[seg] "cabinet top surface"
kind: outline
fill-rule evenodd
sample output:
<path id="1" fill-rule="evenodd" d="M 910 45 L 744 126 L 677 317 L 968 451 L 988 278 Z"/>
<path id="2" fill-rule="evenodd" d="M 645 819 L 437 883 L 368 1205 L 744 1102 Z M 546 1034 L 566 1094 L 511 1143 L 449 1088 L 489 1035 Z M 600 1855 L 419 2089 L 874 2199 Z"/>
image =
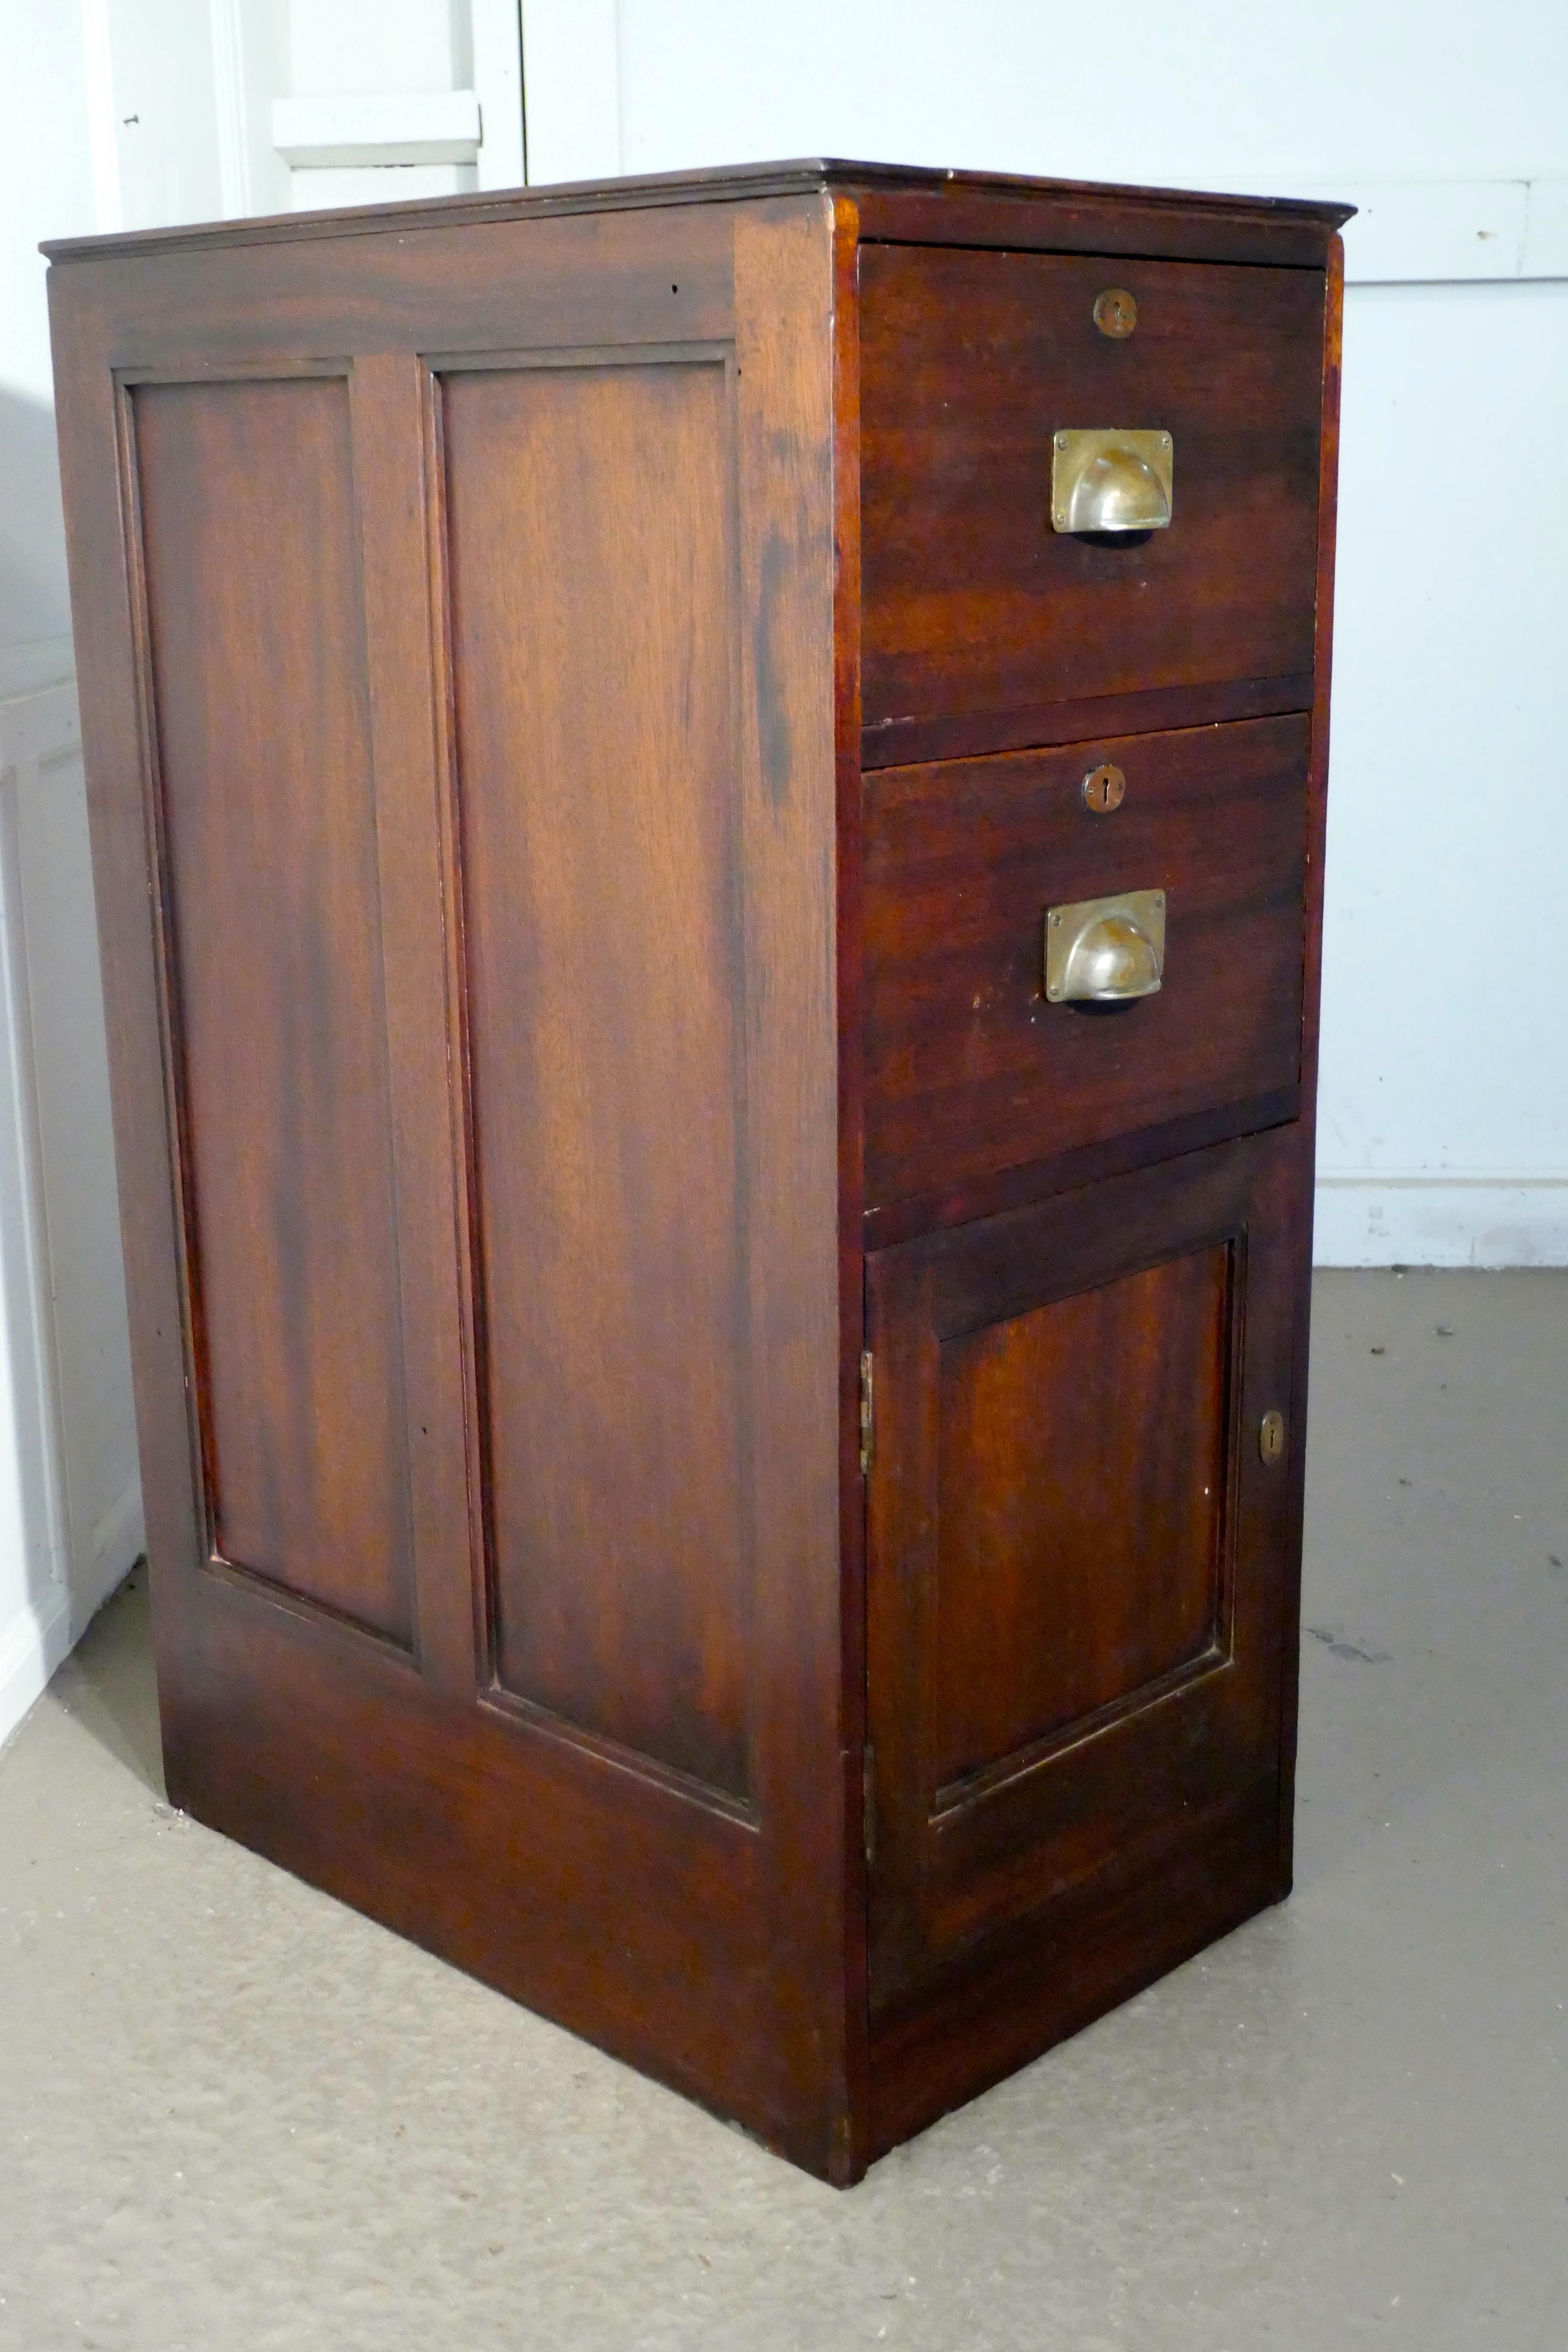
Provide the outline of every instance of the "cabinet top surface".
<path id="1" fill-rule="evenodd" d="M 744 201 L 830 192 L 892 198 L 1016 203 L 1020 207 L 1054 209 L 1080 222 L 1100 208 L 1146 209 L 1151 217 L 1191 215 L 1255 227 L 1269 223 L 1320 230 L 1325 240 L 1354 209 L 1338 203 L 1124 186 L 1005 174 L 813 158 L 533 187 L 47 241 L 40 249 L 54 262 L 310 239 L 563 215 Z"/>

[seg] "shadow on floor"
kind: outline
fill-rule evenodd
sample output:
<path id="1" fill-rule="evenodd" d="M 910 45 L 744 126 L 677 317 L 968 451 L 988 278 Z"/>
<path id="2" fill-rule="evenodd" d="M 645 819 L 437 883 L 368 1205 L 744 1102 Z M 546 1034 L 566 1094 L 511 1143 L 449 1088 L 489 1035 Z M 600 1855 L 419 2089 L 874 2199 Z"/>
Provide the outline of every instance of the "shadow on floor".
<path id="1" fill-rule="evenodd" d="M 90 1736 L 160 1799 L 164 1796 L 160 1729 L 152 1647 L 147 1564 L 143 1558 L 102 1608 L 58 1673 L 55 1686 L 60 1705 Z"/>

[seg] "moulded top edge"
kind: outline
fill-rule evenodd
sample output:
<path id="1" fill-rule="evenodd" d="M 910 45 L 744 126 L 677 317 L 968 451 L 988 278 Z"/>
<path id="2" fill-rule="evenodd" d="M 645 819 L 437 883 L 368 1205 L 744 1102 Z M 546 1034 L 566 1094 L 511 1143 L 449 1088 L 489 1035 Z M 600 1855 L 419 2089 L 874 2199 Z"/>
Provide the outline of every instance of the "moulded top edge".
<path id="1" fill-rule="evenodd" d="M 378 233 L 387 227 L 437 227 L 554 215 L 742 200 L 840 189 L 938 196 L 976 196 L 1043 204 L 1068 201 L 1077 208 L 1100 203 L 1198 213 L 1257 226 L 1268 221 L 1318 226 L 1329 235 L 1352 215 L 1353 206 L 1315 200 L 1215 194 L 817 158 L 571 183 L 324 211 L 297 213 L 45 241 L 40 249 L 51 262 Z"/>

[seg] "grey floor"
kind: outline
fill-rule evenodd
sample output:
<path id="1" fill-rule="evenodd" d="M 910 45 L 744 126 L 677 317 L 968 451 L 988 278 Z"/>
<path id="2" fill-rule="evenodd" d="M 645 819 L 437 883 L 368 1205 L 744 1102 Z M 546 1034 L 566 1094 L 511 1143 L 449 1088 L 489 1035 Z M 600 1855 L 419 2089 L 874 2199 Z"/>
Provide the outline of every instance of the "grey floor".
<path id="1" fill-rule="evenodd" d="M 921 2347 L 921 2352 L 1223 2352 L 1568 2347 L 1568 1276 L 1409 1274 L 1321 1276 L 1316 1304 L 1297 1894 L 1291 1901 L 877 2168 L 851 2195 L 822 2189 L 694 2109 L 166 1809 L 162 1800 L 144 1601 L 138 1580 L 110 1605 L 0 1759 L 0 2345 L 9 2347 Z"/>

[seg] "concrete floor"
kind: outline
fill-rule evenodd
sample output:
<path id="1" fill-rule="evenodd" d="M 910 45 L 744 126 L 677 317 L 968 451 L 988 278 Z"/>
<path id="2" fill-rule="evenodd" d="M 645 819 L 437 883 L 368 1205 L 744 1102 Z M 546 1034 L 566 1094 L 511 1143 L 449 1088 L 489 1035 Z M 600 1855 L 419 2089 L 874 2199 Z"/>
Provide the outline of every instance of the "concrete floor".
<path id="1" fill-rule="evenodd" d="M 1291 1901 L 895 2156 L 847 2197 L 816 2186 L 696 2110 L 174 1813 L 163 1803 L 141 1579 L 113 1601 L 0 1759 L 0 2346 L 130 2352 L 309 2347 L 642 2352 L 889 2347 L 928 2352 L 1341 2352 L 1373 2344 L 1426 2352 L 1563 2352 L 1568 2315 L 1568 1276 L 1410 1274 L 1319 1277 L 1304 1643 L 1298 1891 Z"/>

